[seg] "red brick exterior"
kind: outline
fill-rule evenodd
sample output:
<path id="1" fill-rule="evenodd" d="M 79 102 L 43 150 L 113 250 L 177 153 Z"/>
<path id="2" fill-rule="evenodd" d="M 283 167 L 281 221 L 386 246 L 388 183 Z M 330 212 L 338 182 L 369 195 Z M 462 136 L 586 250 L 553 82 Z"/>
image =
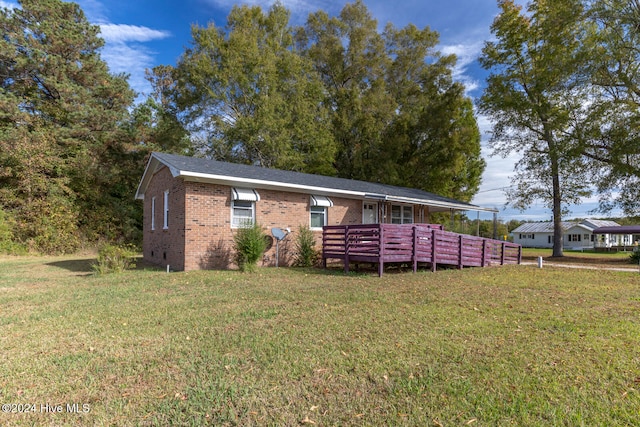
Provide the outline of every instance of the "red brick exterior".
<path id="1" fill-rule="evenodd" d="M 185 241 L 184 237 L 185 211 L 185 187 L 183 181 L 173 178 L 166 166 L 155 174 L 145 194 L 144 203 L 143 230 L 143 253 L 144 259 L 154 264 L 165 266 L 167 265 L 176 270 L 185 270 Z M 164 228 L 164 191 L 168 191 L 169 212 L 168 221 L 168 228 Z M 154 228 L 152 231 L 152 201 L 155 196 L 155 203 Z"/>
<path id="2" fill-rule="evenodd" d="M 145 193 L 144 202 L 144 234 L 143 253 L 144 259 L 154 264 L 164 266 L 169 265 L 174 270 L 189 270 L 223 268 L 233 268 L 233 235 L 236 229 L 231 227 L 232 205 L 231 186 L 184 181 L 173 177 L 165 166 L 153 176 Z M 299 227 L 310 224 L 310 194 L 257 189 L 261 199 L 255 203 L 256 222 L 264 227 L 266 233 L 270 236 L 272 227 L 289 228 L 294 232 L 279 244 L 279 266 L 288 265 L 293 261 L 295 237 Z M 335 197 L 330 197 L 335 206 L 327 208 L 327 225 L 358 224 L 362 222 L 362 201 Z M 265 254 L 261 265 L 274 266 L 276 258 L 276 243 L 272 238 L 272 244 Z M 169 223 L 167 229 L 163 229 L 164 215 L 164 193 L 169 190 Z M 155 196 L 155 230 L 151 229 L 151 208 Z M 315 230 L 318 251 L 321 249 L 321 230 Z"/>

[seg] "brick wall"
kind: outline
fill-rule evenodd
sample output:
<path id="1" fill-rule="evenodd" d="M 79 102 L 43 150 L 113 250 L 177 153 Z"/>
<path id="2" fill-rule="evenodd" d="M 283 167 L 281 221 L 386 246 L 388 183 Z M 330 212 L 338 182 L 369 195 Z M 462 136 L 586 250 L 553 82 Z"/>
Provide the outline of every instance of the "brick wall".
<path id="1" fill-rule="evenodd" d="M 231 227 L 231 186 L 186 182 L 186 205 L 187 217 L 185 231 L 186 246 L 185 251 L 185 270 L 201 269 L 235 268 L 233 261 L 233 236 L 236 230 Z M 269 247 L 259 265 L 274 266 L 276 262 L 276 248 L 279 247 L 278 264 L 283 266 L 293 263 L 296 233 L 301 225 L 310 225 L 310 194 L 296 193 L 259 189 L 260 199 L 255 206 L 256 220 L 264 229 L 270 240 Z M 328 224 L 356 224 L 361 222 L 361 201 L 331 198 L 335 206 L 328 209 Z M 272 236 L 271 229 L 275 227 L 283 229 L 290 228 L 293 232 L 278 244 Z M 322 231 L 315 231 L 318 251 L 321 249 Z"/>
<path id="2" fill-rule="evenodd" d="M 233 236 L 236 230 L 231 227 L 231 186 L 182 181 L 172 177 L 168 169 L 164 167 L 154 175 L 145 194 L 144 205 L 144 239 L 143 248 L 144 258 L 152 263 L 163 266 L 169 265 L 176 270 L 216 269 L 233 268 Z M 283 229 L 290 228 L 293 233 L 280 242 L 278 262 L 281 266 L 293 263 L 296 234 L 300 226 L 310 226 L 310 194 L 259 189 L 260 200 L 255 203 L 256 222 L 262 225 L 270 239 L 270 245 L 259 265 L 274 266 L 276 261 L 276 241 L 271 236 L 271 229 L 275 227 Z M 362 201 L 335 197 L 331 197 L 334 206 L 327 208 L 327 225 L 361 224 L 362 220 Z M 169 190 L 169 229 L 163 229 L 163 199 L 165 190 Z M 151 230 L 151 203 L 155 195 L 155 230 Z M 318 251 L 322 245 L 322 230 L 314 230 Z"/>
<path id="3" fill-rule="evenodd" d="M 185 266 L 184 228 L 185 218 L 184 198 L 185 186 L 181 180 L 173 178 L 168 168 L 164 167 L 154 175 L 145 193 L 144 202 L 143 233 L 143 255 L 144 259 L 154 264 L 164 266 L 169 265 L 172 270 L 184 270 Z M 168 202 L 169 211 L 168 228 L 164 228 L 164 192 L 169 191 Z M 152 217 L 151 208 L 155 196 L 155 228 L 153 231 L 151 224 Z"/>

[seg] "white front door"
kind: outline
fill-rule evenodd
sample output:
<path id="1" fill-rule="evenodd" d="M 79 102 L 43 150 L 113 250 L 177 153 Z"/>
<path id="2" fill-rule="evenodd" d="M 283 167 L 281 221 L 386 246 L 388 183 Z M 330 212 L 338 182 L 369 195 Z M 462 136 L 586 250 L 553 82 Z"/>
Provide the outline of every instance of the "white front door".
<path id="1" fill-rule="evenodd" d="M 378 207 L 377 203 L 371 203 L 363 202 L 363 224 L 374 224 L 378 223 Z"/>

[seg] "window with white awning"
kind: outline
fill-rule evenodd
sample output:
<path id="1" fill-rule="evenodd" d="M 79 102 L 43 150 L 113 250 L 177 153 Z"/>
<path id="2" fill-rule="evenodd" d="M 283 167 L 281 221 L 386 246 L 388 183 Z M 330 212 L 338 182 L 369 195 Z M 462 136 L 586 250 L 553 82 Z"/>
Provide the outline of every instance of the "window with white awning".
<path id="1" fill-rule="evenodd" d="M 259 201 L 260 199 L 259 193 L 253 189 L 239 188 L 232 188 L 231 219 L 232 228 L 246 227 L 255 224 L 256 216 L 255 202 Z"/>
<path id="2" fill-rule="evenodd" d="M 332 207 L 333 203 L 330 198 L 329 198 L 325 196 L 315 195 L 311 195 L 310 198 L 310 206 L 314 207 Z"/>
<path id="3" fill-rule="evenodd" d="M 249 201 L 255 202 L 260 200 L 259 193 L 255 189 L 237 188 L 232 188 L 232 200 Z"/>

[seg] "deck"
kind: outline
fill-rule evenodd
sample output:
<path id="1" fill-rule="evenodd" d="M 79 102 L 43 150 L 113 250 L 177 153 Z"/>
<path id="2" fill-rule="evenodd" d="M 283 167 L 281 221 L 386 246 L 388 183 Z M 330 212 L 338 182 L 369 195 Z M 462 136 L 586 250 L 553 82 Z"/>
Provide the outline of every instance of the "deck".
<path id="1" fill-rule="evenodd" d="M 345 273 L 349 271 L 349 263 L 354 262 L 377 263 L 379 277 L 383 274 L 385 263 L 411 263 L 415 273 L 419 263 L 428 263 L 432 271 L 436 271 L 437 265 L 447 265 L 459 268 L 511 264 L 520 264 L 522 255 L 521 246 L 513 243 L 444 231 L 440 224 L 362 224 L 364 225 L 328 226 L 323 227 L 323 242 L 322 257 L 325 268 L 328 259 L 338 259 L 343 261 Z"/>

